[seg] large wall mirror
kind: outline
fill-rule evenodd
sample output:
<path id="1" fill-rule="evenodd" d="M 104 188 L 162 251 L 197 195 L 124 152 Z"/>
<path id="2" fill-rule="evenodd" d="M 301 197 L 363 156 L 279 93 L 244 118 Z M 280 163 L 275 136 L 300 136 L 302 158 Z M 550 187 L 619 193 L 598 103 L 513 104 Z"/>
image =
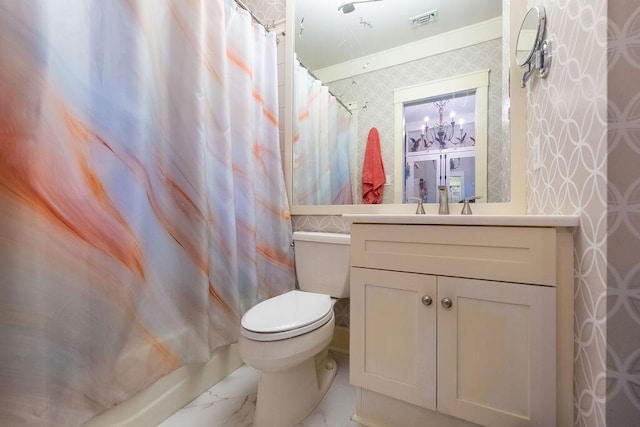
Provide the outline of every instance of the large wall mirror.
<path id="1" fill-rule="evenodd" d="M 450 201 L 480 195 L 483 207 L 477 213 L 524 213 L 523 192 L 524 109 L 522 99 L 514 101 L 509 84 L 512 65 L 511 16 L 525 10 L 524 1 L 492 0 L 434 0 L 426 4 L 421 0 L 386 0 L 354 2 L 339 8 L 345 2 L 294 0 L 287 3 L 287 54 L 288 88 L 285 152 L 285 172 L 293 214 L 390 213 L 414 212 L 413 197 L 421 197 L 427 204 L 437 202 L 430 180 L 441 179 L 442 171 L 447 170 Z M 385 179 L 380 204 L 368 205 L 362 201 L 363 162 L 370 130 L 377 128 Z M 460 89 L 450 84 L 475 75 L 478 85 Z M 439 141 L 434 126 L 439 123 L 448 129 L 443 141 Z M 514 114 L 518 115 L 521 129 L 514 131 Z M 432 114 L 431 122 L 424 120 Z"/>

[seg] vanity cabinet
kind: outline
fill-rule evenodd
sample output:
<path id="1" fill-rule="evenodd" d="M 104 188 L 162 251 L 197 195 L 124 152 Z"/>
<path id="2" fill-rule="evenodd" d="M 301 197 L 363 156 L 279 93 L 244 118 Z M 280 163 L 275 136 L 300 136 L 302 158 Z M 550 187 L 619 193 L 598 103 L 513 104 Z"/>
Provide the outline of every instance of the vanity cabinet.
<path id="1" fill-rule="evenodd" d="M 351 272 L 350 381 L 357 389 L 356 420 L 366 425 L 427 426 L 465 425 L 508 426 L 540 426 L 571 425 L 572 304 L 571 237 L 567 230 L 548 227 L 510 227 L 361 224 L 352 224 L 351 241 Z"/>

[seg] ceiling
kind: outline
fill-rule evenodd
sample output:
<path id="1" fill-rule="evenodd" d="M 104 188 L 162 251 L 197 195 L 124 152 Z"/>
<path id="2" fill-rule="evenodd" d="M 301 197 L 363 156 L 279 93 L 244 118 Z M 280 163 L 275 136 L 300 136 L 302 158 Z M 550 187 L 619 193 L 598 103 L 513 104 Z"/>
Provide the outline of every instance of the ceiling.
<path id="1" fill-rule="evenodd" d="M 319 69 L 425 38 L 500 16 L 502 12 L 502 0 L 386 0 L 355 4 L 355 11 L 347 14 L 337 10 L 341 0 L 295 0 L 296 20 L 295 49 L 301 62 L 311 70 Z M 433 10 L 438 9 L 439 18 L 437 22 L 416 26 L 410 25 L 410 18 Z"/>

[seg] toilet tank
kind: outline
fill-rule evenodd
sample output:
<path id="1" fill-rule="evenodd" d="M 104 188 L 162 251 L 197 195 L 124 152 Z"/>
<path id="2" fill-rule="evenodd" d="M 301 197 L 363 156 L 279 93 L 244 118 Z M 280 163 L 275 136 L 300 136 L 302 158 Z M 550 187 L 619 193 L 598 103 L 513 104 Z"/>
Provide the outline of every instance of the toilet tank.
<path id="1" fill-rule="evenodd" d="M 301 290 L 318 293 L 327 294 L 335 298 L 349 298 L 350 286 L 349 278 L 350 260 L 350 234 L 345 234 L 314 232 L 294 232 L 293 237 L 295 244 L 295 264 L 298 283 Z"/>

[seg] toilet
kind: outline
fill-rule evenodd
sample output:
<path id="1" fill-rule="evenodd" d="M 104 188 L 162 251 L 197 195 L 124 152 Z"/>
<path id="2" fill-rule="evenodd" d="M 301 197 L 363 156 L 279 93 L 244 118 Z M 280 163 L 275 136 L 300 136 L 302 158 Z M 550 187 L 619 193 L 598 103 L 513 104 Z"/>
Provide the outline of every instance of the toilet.
<path id="1" fill-rule="evenodd" d="M 299 288 L 259 303 L 244 314 L 241 323 L 241 336 L 239 340 L 240 356 L 246 364 L 260 371 L 260 378 L 253 427 L 292 427 L 305 418 L 318 404 L 332 383 L 337 371 L 336 362 L 328 355 L 328 346 L 333 337 L 334 321 L 333 305 L 337 299 L 349 297 L 349 265 L 350 235 L 344 234 L 309 232 L 293 232 L 296 274 Z"/>

